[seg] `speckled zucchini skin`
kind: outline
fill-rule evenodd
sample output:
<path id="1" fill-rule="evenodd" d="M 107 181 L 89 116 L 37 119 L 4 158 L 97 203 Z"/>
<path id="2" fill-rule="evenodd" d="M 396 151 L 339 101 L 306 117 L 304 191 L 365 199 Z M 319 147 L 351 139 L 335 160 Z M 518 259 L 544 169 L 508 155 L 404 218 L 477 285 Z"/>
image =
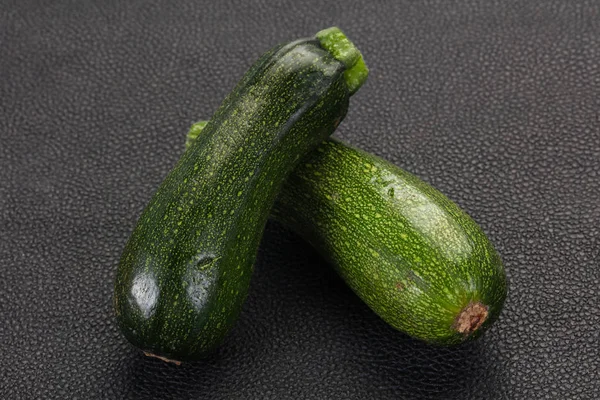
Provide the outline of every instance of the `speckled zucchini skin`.
<path id="1" fill-rule="evenodd" d="M 380 158 L 330 138 L 304 159 L 285 182 L 273 210 L 273 216 L 299 233 L 332 263 L 341 277 L 368 306 L 393 327 L 412 336 L 434 344 L 451 345 L 479 336 L 500 314 L 506 295 L 506 279 L 501 259 L 479 226 L 454 203 L 437 190 L 413 175 Z"/>
<path id="2" fill-rule="evenodd" d="M 222 104 L 199 138 L 183 156 L 161 185 L 143 212 L 123 252 L 117 272 L 114 302 L 119 327 L 129 341 L 146 352 L 171 360 L 192 360 L 200 358 L 219 344 L 236 321 L 248 291 L 249 283 L 261 235 L 275 197 L 284 179 L 301 158 L 332 132 L 346 114 L 350 94 L 344 78 L 345 66 L 322 47 L 317 39 L 306 39 L 275 47 L 256 62 Z"/>

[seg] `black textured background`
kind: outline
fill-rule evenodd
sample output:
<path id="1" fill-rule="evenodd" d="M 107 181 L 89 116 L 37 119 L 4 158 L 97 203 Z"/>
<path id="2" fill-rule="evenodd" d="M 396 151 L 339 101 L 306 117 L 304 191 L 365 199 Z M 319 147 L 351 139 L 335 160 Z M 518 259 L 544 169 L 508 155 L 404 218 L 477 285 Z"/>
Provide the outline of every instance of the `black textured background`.
<path id="1" fill-rule="evenodd" d="M 0 399 L 127 398 L 230 399 L 599 399 L 600 387 L 600 1 L 291 1 L 3 1 L 0 6 Z M 371 70 L 369 81 L 352 100 L 351 110 L 336 135 L 418 174 L 460 204 L 480 223 L 504 258 L 511 288 L 502 317 L 479 342 L 453 349 L 432 348 L 397 333 L 370 312 L 305 242 L 274 223 L 268 224 L 251 289 L 241 320 L 218 353 L 205 361 L 176 367 L 142 356 L 118 334 L 110 301 L 117 260 L 143 206 L 182 152 L 185 134 L 192 121 L 208 118 L 249 65 L 266 49 L 277 43 L 312 34 L 331 25 L 339 25 L 361 49 Z"/>

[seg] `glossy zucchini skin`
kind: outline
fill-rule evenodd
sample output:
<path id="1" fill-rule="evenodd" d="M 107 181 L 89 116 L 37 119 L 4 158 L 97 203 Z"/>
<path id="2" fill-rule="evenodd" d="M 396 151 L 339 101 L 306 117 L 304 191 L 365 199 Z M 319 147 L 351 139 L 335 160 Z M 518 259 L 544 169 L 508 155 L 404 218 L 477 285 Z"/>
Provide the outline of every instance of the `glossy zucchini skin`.
<path id="1" fill-rule="evenodd" d="M 413 337 L 438 345 L 452 345 L 477 337 L 498 318 L 506 297 L 506 277 L 500 257 L 478 225 L 450 199 L 425 182 L 385 160 L 331 138 L 323 142 L 296 167 L 283 186 L 272 211 L 272 216 L 301 235 L 331 262 L 341 277 L 368 306 L 393 327 Z M 188 134 L 188 144 L 201 135 L 204 121 L 192 126 Z"/>
<path id="2" fill-rule="evenodd" d="M 250 69 L 221 105 L 199 139 L 192 144 L 160 186 L 144 210 L 121 256 L 115 284 L 114 305 L 119 327 L 129 341 L 147 353 L 169 361 L 197 360 L 218 346 L 236 321 L 247 293 L 258 246 L 270 209 L 284 179 L 303 156 L 334 131 L 347 112 L 350 91 L 344 76 L 349 67 L 338 60 L 315 37 L 277 46 L 262 56 Z"/>

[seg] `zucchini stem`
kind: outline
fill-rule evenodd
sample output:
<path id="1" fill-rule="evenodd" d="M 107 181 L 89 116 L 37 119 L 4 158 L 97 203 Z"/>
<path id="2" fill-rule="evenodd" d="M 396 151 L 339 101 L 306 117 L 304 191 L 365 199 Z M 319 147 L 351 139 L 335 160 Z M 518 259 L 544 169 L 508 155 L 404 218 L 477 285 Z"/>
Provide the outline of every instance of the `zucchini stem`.
<path id="1" fill-rule="evenodd" d="M 182 365 L 181 364 L 181 362 L 176 360 L 172 360 L 165 357 L 159 356 L 148 352 L 144 352 L 144 355 L 149 357 L 153 357 L 161 360 L 168 363 L 172 363 L 178 366 Z"/>
<path id="2" fill-rule="evenodd" d="M 187 134 L 185 145 L 186 149 L 190 147 L 190 146 L 197 138 L 208 123 L 208 120 L 204 121 L 200 121 L 193 124 Z"/>
<path id="3" fill-rule="evenodd" d="M 455 321 L 454 328 L 458 333 L 462 334 L 466 337 L 477 331 L 486 320 L 488 316 L 488 307 L 480 302 L 471 302 L 461 310 Z"/>
<path id="4" fill-rule="evenodd" d="M 368 76 L 368 69 L 359 50 L 357 48 L 338 27 L 332 27 L 323 30 L 317 33 L 316 37 L 320 42 L 321 46 L 332 54 L 334 58 L 341 62 L 345 65 L 346 69 L 344 76 L 349 91 L 352 96 L 364 83 Z"/>

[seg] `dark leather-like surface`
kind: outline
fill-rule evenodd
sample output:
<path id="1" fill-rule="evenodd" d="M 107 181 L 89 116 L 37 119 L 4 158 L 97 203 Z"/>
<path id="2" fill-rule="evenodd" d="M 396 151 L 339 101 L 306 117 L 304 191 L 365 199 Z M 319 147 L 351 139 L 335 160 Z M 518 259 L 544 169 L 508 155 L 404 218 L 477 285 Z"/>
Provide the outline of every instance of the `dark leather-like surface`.
<path id="1" fill-rule="evenodd" d="M 0 399 L 123 399 L 599 399 L 600 395 L 600 4 L 596 1 L 415 1 L 183 1 L 3 1 L 0 7 Z M 239 323 L 219 351 L 206 360 L 177 367 L 144 357 L 118 334 L 110 302 L 118 257 L 145 203 L 182 152 L 186 130 L 194 120 L 209 118 L 239 77 L 261 53 L 276 43 L 310 35 L 330 25 L 339 25 L 361 49 L 371 70 L 369 81 L 352 100 L 349 114 L 335 135 L 412 171 L 447 194 L 479 222 L 503 257 L 510 284 L 505 310 L 495 326 L 478 342 L 451 349 L 429 347 L 391 329 L 367 308 L 303 240 L 273 222 L 267 226 L 249 296 Z"/>

